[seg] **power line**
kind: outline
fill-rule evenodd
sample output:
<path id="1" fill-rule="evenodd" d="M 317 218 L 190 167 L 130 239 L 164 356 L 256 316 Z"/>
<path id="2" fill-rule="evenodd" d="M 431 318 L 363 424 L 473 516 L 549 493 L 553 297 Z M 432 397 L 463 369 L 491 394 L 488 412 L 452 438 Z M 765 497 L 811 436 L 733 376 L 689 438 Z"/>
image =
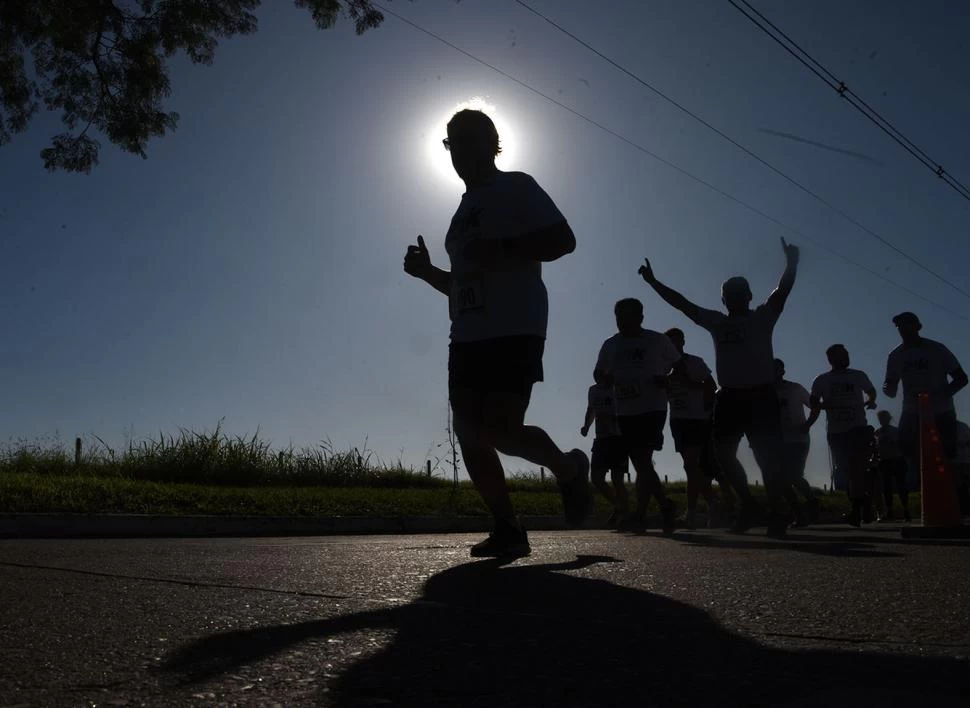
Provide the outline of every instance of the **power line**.
<path id="1" fill-rule="evenodd" d="M 846 85 L 746 0 L 740 0 L 744 7 L 735 0 L 727 0 L 730 4 L 819 78 L 926 167 L 964 198 L 970 201 L 970 189 L 943 168 L 941 164 L 931 158 Z"/>
<path id="2" fill-rule="evenodd" d="M 970 322 L 970 317 L 940 304 L 862 264 L 840 253 L 761 210 L 699 177 L 603 124 L 576 110 L 503 70 L 481 59 L 444 38 L 380 4 L 373 3 L 378 9 L 482 65 L 610 135 L 724 197 L 819 248 L 887 283 L 939 309 L 965 321 Z"/>
<path id="3" fill-rule="evenodd" d="M 970 298 L 970 292 L 962 288 L 927 266 L 820 195 L 802 184 L 725 133 L 712 124 L 634 73 L 621 65 L 582 39 L 532 7 L 523 0 L 514 0 L 521 6 L 578 43 L 655 94 L 712 131 L 770 170 L 844 219 L 938 280 L 942 282 L 965 297 Z"/>

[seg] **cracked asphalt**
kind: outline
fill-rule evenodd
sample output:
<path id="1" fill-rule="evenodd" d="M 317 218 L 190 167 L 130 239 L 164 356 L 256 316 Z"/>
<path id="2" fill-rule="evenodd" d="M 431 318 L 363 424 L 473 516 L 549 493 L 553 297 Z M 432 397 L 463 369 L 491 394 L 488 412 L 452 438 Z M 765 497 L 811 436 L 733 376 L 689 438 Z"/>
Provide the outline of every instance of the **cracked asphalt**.
<path id="1" fill-rule="evenodd" d="M 468 550 L 479 534 L 246 539 L 0 540 L 0 706 L 185 705 L 374 706 L 842 706 L 969 706 L 970 695 L 970 541 L 904 541 L 891 526 L 860 530 L 831 526 L 798 531 L 787 541 L 704 531 L 634 536 L 598 531 L 532 533 L 533 556 L 507 565 L 469 559 Z"/>

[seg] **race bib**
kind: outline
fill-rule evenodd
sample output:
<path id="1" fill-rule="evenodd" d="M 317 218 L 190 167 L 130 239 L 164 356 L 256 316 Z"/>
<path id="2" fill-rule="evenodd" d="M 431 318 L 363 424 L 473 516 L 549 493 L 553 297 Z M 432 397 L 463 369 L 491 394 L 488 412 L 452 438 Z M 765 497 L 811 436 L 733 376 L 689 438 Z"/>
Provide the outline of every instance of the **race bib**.
<path id="1" fill-rule="evenodd" d="M 616 398 L 619 400 L 629 400 L 639 398 L 641 394 L 641 389 L 638 382 L 624 382 L 622 383 L 617 383 L 615 387 L 616 391 Z"/>
<path id="2" fill-rule="evenodd" d="M 472 311 L 484 309 L 485 305 L 485 296 L 484 279 L 480 277 L 470 277 L 462 279 L 454 284 L 451 295 L 451 309 L 453 316 L 461 315 Z"/>

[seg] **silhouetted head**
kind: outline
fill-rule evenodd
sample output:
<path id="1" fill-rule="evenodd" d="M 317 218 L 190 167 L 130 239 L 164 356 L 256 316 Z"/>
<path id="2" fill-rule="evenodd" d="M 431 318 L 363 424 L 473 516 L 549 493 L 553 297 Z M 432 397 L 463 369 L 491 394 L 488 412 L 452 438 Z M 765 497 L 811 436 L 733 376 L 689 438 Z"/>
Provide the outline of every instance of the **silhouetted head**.
<path id="1" fill-rule="evenodd" d="M 881 410 L 876 414 L 881 426 L 888 426 L 893 418 L 892 414 L 886 410 Z"/>
<path id="2" fill-rule="evenodd" d="M 447 136 L 446 149 L 449 150 L 453 166 L 460 178 L 468 183 L 495 171 L 494 159 L 501 151 L 497 129 L 489 116 L 480 110 L 464 109 L 454 114 L 447 126 Z"/>
<path id="3" fill-rule="evenodd" d="M 920 338 L 920 333 L 922 326 L 918 316 L 911 312 L 907 311 L 898 314 L 893 318 L 893 322 L 896 326 L 901 338 L 904 343 L 910 343 L 916 341 Z"/>
<path id="4" fill-rule="evenodd" d="M 786 371 L 784 361 L 779 358 L 774 359 L 775 375 L 775 380 L 780 383 L 784 378 Z"/>
<path id="5" fill-rule="evenodd" d="M 736 313 L 745 312 L 750 309 L 750 303 L 752 299 L 752 293 L 748 282 L 744 277 L 736 276 L 724 281 L 721 287 L 722 301 L 729 313 Z"/>
<path id="6" fill-rule="evenodd" d="M 626 298 L 618 301 L 615 305 L 614 311 L 617 328 L 620 334 L 624 336 L 632 336 L 637 334 L 641 329 L 643 318 L 643 307 L 641 302 L 635 298 Z"/>
<path id="7" fill-rule="evenodd" d="M 838 370 L 843 370 L 848 368 L 850 363 L 849 353 L 843 344 L 834 344 L 825 351 L 829 362 L 833 369 Z"/>
<path id="8" fill-rule="evenodd" d="M 682 354 L 684 353 L 685 343 L 685 336 L 683 331 L 678 328 L 671 328 L 664 333 L 672 342 L 677 350 Z"/>

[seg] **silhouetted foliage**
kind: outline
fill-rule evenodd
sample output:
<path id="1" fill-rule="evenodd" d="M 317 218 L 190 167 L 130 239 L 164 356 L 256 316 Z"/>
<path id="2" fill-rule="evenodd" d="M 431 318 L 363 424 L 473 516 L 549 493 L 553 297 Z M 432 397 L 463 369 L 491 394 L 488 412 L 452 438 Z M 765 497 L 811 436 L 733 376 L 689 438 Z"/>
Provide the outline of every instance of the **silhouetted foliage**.
<path id="1" fill-rule="evenodd" d="M 69 130 L 53 137 L 51 145 L 40 152 L 46 168 L 88 173 L 98 162 L 100 143 L 88 133 L 93 128 L 123 150 L 146 158 L 147 141 L 177 127 L 178 113 L 166 111 L 162 102 L 171 92 L 167 59 L 182 51 L 195 63 L 211 64 L 220 39 L 257 31 L 255 12 L 263 0 L 1 0 L 0 5 L 0 146 L 10 141 L 14 133 L 24 131 L 41 104 L 50 111 L 61 111 L 63 123 Z M 320 29 L 331 28 L 342 14 L 354 21 L 358 35 L 381 24 L 384 16 L 367 0 L 294 0 L 295 6 L 308 10 Z"/>

